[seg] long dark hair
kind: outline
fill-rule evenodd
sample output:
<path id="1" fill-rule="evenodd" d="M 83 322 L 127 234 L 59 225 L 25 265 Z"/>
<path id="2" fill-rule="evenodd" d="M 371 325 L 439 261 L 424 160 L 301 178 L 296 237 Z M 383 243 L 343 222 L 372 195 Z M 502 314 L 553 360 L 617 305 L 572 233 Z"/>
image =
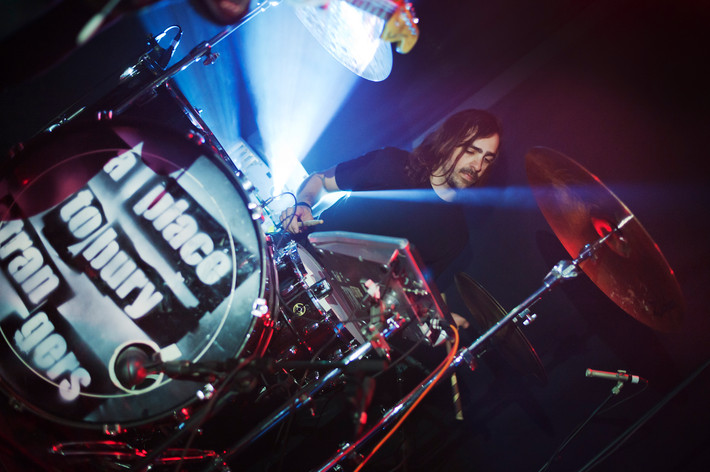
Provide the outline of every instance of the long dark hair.
<path id="1" fill-rule="evenodd" d="M 499 120 L 491 114 L 485 111 L 473 109 L 469 109 L 457 113 L 451 116 L 438 128 L 425 137 L 421 144 L 412 151 L 407 166 L 407 176 L 416 184 L 428 183 L 430 177 L 452 154 L 455 148 L 462 146 L 464 150 L 455 158 L 455 163 L 459 160 L 465 150 L 477 139 L 490 137 L 494 135 L 501 135 L 501 126 Z M 453 165 L 448 172 L 453 172 Z"/>

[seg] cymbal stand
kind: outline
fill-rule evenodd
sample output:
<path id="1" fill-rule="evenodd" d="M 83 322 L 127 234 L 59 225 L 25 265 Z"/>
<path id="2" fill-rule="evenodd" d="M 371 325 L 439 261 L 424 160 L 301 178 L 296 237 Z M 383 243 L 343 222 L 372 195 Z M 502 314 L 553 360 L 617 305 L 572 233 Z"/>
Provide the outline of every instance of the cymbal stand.
<path id="1" fill-rule="evenodd" d="M 629 215 L 619 223 L 617 227 L 593 243 L 584 246 L 577 257 L 573 261 L 565 260 L 559 261 L 545 277 L 542 286 L 482 335 L 473 342 L 470 346 L 460 349 L 443 374 L 440 378 L 447 377 L 454 373 L 456 368 L 463 362 L 473 366 L 473 355 L 482 345 L 486 341 L 505 325 L 519 317 L 525 317 L 529 312 L 529 308 L 541 299 L 542 295 L 560 282 L 576 277 L 579 273 L 579 267 L 580 263 L 594 256 L 598 250 L 610 237 L 621 229 L 634 215 Z M 341 461 L 355 452 L 366 442 L 409 409 L 414 403 L 427 389 L 435 379 L 435 376 L 417 387 L 385 413 L 375 425 L 354 442 L 339 449 L 330 460 L 311 472 L 324 472 L 329 470 Z"/>
<path id="2" fill-rule="evenodd" d="M 191 65 L 205 57 L 204 63 L 207 65 L 214 63 L 218 55 L 211 52 L 212 48 L 232 33 L 252 19 L 257 15 L 267 10 L 271 7 L 279 4 L 282 0 L 264 0 L 242 18 L 239 22 L 228 26 L 211 38 L 202 42 L 193 48 L 187 55 L 146 84 L 128 97 L 125 102 L 111 112 L 119 114 L 124 111 L 137 100 L 156 88 L 164 84 L 178 73 L 186 69 Z"/>

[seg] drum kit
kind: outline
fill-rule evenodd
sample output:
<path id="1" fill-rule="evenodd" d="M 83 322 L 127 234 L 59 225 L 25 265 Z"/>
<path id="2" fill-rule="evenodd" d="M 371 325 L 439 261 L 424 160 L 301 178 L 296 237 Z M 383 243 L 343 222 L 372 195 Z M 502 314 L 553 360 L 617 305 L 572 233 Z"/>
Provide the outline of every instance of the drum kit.
<path id="1" fill-rule="evenodd" d="M 343 443 L 317 470 L 331 470 L 350 458 L 380 433 L 396 428 L 437 382 L 463 365 L 473 366 L 485 347 L 493 346 L 518 370 L 545 379 L 545 369 L 519 326 L 533 317 L 530 308 L 558 283 L 584 273 L 627 313 L 656 330 L 671 331 L 681 324 L 684 309 L 681 291 L 663 255 L 631 212 L 595 176 L 568 157 L 546 148 L 533 148 L 526 156 L 528 178 L 540 210 L 573 259 L 559 262 L 544 279 L 542 286 L 511 311 L 505 311 L 483 287 L 463 273 L 455 277 L 458 290 L 482 333 L 470 346 L 459 346 L 454 322 L 436 286 L 425 279 L 416 251 L 405 239 L 339 232 L 314 232 L 304 239 L 264 231 L 265 213 L 262 200 L 170 78 L 209 52 L 212 45 L 234 30 L 231 26 L 167 70 L 157 65 L 153 49 L 137 64 L 146 71 L 139 79 L 131 78 L 111 96 L 34 139 L 3 163 L 0 184 L 0 351 L 0 387 L 12 407 L 2 415 L 15 444 L 48 470 L 164 470 L 230 470 L 230 461 L 259 443 L 263 436 L 316 401 L 343 389 L 355 373 L 379 371 L 400 361 L 396 343 L 433 349 L 446 341 L 452 348 L 434 372 L 372 421 L 365 419 L 367 401 L 359 391 L 358 436 Z M 192 448 L 201 429 L 219 422 L 223 410 L 231 411 L 227 446 Z M 180 116 L 178 125 L 167 127 L 136 118 L 149 112 Z"/>

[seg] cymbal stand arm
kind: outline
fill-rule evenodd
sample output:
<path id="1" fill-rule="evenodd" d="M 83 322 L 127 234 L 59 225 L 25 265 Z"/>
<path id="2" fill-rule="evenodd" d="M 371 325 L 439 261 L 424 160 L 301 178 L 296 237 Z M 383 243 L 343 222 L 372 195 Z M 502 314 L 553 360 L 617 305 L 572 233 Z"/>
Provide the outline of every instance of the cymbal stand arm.
<path id="1" fill-rule="evenodd" d="M 334 368 L 316 381 L 305 387 L 284 404 L 268 418 L 264 420 L 252 429 L 250 433 L 237 444 L 224 453 L 223 457 L 226 458 L 238 453 L 246 448 L 293 412 L 310 403 L 314 396 L 324 387 L 343 373 L 345 368 Z M 382 338 L 388 338 L 408 324 L 408 320 L 402 317 L 397 316 L 389 319 L 387 328 L 381 331 Z M 366 342 L 344 358 L 342 362 L 345 366 L 350 363 L 358 360 L 375 348 L 374 342 Z"/>
<path id="2" fill-rule="evenodd" d="M 207 64 L 214 62 L 211 51 L 212 47 L 216 45 L 232 33 L 252 19 L 257 15 L 278 4 L 282 0 L 276 0 L 272 1 L 266 0 L 259 4 L 242 18 L 239 22 L 228 26 L 211 38 L 202 42 L 196 46 L 184 57 L 128 97 L 125 102 L 116 108 L 113 113 L 118 114 L 122 113 L 138 99 L 150 91 L 164 84 L 178 73 L 186 69 L 194 63 L 199 61 L 202 57 L 206 57 Z"/>

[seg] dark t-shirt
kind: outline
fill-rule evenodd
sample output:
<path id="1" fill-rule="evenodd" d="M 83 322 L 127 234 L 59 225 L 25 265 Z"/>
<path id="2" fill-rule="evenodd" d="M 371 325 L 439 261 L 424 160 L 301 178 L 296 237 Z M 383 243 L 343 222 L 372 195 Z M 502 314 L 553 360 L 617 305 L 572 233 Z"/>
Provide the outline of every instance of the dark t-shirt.
<path id="1" fill-rule="evenodd" d="M 406 176 L 405 168 L 409 152 L 394 148 L 384 148 L 366 154 L 356 159 L 339 164 L 335 170 L 335 179 L 339 189 L 352 191 L 350 196 L 341 200 L 320 214 L 324 222 L 316 231 L 345 231 L 405 238 L 416 248 L 425 266 L 421 268 L 433 279 L 439 276 L 461 251 L 468 241 L 468 232 L 464 212 L 460 205 L 442 200 L 428 184 L 415 186 Z"/>

